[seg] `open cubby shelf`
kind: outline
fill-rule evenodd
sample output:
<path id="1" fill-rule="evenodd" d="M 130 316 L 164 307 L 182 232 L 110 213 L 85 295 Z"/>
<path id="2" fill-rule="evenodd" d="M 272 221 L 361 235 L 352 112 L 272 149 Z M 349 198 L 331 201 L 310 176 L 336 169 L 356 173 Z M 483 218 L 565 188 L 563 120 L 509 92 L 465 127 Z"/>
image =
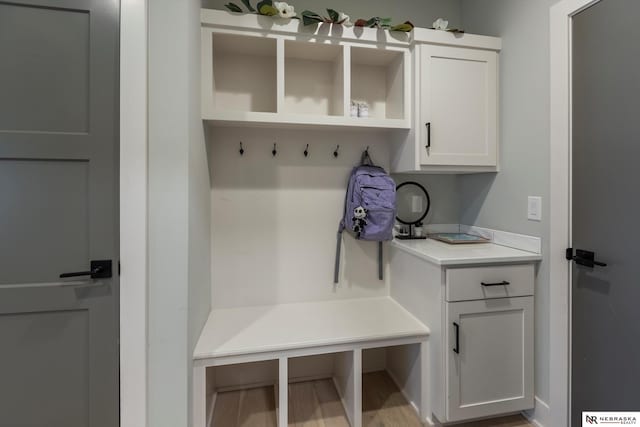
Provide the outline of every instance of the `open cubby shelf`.
<path id="1" fill-rule="evenodd" d="M 380 119 L 404 119 L 404 56 L 402 52 L 358 47 L 351 47 L 351 98 L 357 101 L 364 101 L 369 104 L 369 117 Z"/>
<path id="2" fill-rule="evenodd" d="M 276 59 L 276 40 L 268 38 L 249 37 L 225 34 L 212 34 L 212 75 L 207 77 L 211 80 L 214 94 L 212 98 L 215 110 L 239 112 L 277 112 L 277 96 L 275 83 L 277 74 Z"/>
<path id="3" fill-rule="evenodd" d="M 194 394 L 196 427 L 218 427 L 226 417 L 260 420 L 260 424 L 246 423 L 242 426 L 271 424 L 275 412 L 278 426 L 287 426 L 293 419 L 303 424 L 317 417 L 327 418 L 356 427 L 363 425 L 363 399 L 367 399 L 367 411 L 376 413 L 376 405 L 380 406 L 381 414 L 387 417 L 399 417 L 384 404 L 388 399 L 369 398 L 367 382 L 363 382 L 361 375 L 384 371 L 398 387 L 408 409 L 418 409 L 422 418 L 428 413 L 421 383 L 427 368 L 427 347 L 430 330 L 390 297 L 371 298 L 212 310 L 194 352 Z M 258 400 L 251 408 L 241 406 L 248 399 Z M 400 397 L 397 391 L 387 393 L 397 402 Z"/>
<path id="4" fill-rule="evenodd" d="M 353 427 L 387 425 L 421 426 L 421 387 L 410 374 L 418 374 L 425 366 L 422 361 L 423 348 L 419 342 L 387 347 L 377 347 L 291 357 L 210 367 L 205 369 L 207 398 L 205 427 L 248 427 L 314 425 L 329 425 L 337 427 Z"/>
<path id="5" fill-rule="evenodd" d="M 410 129 L 410 106 L 409 49 L 405 47 L 381 47 L 377 45 L 360 45 L 335 41 L 297 40 L 272 34 L 268 36 L 258 34 L 226 33 L 207 28 L 203 32 L 202 63 L 202 118 L 217 125 L 246 125 L 284 128 L 337 127 L 388 129 Z M 351 117 L 351 100 L 368 103 L 369 107 L 368 117 Z"/>
<path id="6" fill-rule="evenodd" d="M 307 43 L 286 40 L 285 44 L 284 75 L 284 101 L 282 112 L 286 114 L 310 114 L 318 116 L 344 116 L 344 57 L 342 48 L 338 45 Z"/>

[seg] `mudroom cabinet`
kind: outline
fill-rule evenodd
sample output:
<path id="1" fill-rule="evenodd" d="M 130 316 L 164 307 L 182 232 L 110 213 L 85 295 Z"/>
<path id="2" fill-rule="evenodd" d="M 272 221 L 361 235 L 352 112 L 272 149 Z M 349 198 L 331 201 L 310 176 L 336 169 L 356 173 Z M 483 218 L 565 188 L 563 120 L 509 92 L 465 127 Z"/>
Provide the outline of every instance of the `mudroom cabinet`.
<path id="1" fill-rule="evenodd" d="M 409 33 L 333 25 L 304 26 L 302 21 L 201 9 L 201 116 L 205 130 L 210 176 L 211 311 L 195 347 L 193 358 L 193 425 L 199 427 L 234 426 L 234 420 L 250 420 L 245 425 L 270 425 L 282 427 L 318 420 L 354 427 L 372 425 L 382 418 L 388 425 L 417 425 L 439 421 L 448 422 L 511 412 L 531 407 L 532 271 L 501 267 L 496 274 L 514 285 L 487 287 L 476 284 L 490 268 L 472 271 L 451 266 L 424 271 L 420 261 L 403 268 L 406 259 L 385 255 L 385 280 L 378 279 L 376 247 L 350 238 L 338 241 L 349 255 L 337 286 L 328 282 L 335 260 L 335 213 L 343 211 L 344 180 L 364 152 L 371 150 L 379 165 L 390 171 L 473 172 L 497 170 L 497 60 L 501 39 L 417 28 Z M 478 252 L 486 263 L 504 256 L 520 261 L 540 259 L 534 254 L 490 244 Z M 303 239 L 296 223 L 308 218 Z M 499 377 L 503 368 L 509 369 L 508 378 Z M 395 404 L 390 409 L 387 396 L 393 396 Z"/>
<path id="2" fill-rule="evenodd" d="M 517 411 L 531 407 L 533 398 L 526 386 L 532 384 L 533 324 L 532 320 L 533 296 L 527 297 L 505 298 L 447 303 L 445 308 L 448 328 L 446 351 L 448 400 L 447 405 L 447 421 L 458 421 Z"/>
<path id="3" fill-rule="evenodd" d="M 493 51 L 426 45 L 420 45 L 420 87 L 418 136 L 421 167 L 426 168 L 433 166 L 497 168 L 497 145 L 498 141 L 497 116 L 497 53 Z"/>
<path id="4" fill-rule="evenodd" d="M 339 37 L 324 34 L 319 30 L 313 33 L 298 20 L 285 21 L 263 16 L 231 15 L 226 12 L 202 9 L 201 72 L 202 119 L 214 126 L 244 126 L 282 128 L 312 128 L 402 130 L 411 129 L 411 99 L 410 34 L 402 33 L 380 41 L 374 31 L 363 32 L 356 29 L 345 28 Z M 366 101 L 370 107 L 367 116 L 354 117 L 350 111 L 351 100 Z M 266 25 L 275 27 L 270 31 L 265 31 Z"/>
<path id="5" fill-rule="evenodd" d="M 499 169 L 498 94 L 498 56 L 501 46 L 500 39 L 469 35 L 459 36 L 455 45 L 444 45 L 421 42 L 423 32 L 416 31 L 413 64 L 415 86 L 413 127 L 411 133 L 398 142 L 393 165 L 394 172 L 457 173 L 495 172 Z"/>
<path id="6" fill-rule="evenodd" d="M 444 254 L 479 251 L 472 248 L 454 250 L 436 242 L 410 245 L 395 241 L 392 248 L 392 297 L 431 328 L 430 384 L 431 408 L 438 422 L 447 423 L 483 418 L 526 410 L 534 407 L 534 368 L 533 363 L 534 329 L 534 262 L 525 256 L 519 258 L 516 250 L 513 255 L 481 259 L 464 256 L 454 260 L 429 256 L 439 251 Z"/>

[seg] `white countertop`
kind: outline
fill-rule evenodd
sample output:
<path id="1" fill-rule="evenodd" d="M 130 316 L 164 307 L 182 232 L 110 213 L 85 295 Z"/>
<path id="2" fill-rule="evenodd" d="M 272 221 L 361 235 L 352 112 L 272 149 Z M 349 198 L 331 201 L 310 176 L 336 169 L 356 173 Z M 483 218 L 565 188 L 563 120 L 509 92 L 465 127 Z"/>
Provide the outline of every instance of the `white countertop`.
<path id="1" fill-rule="evenodd" d="M 212 310 L 194 352 L 194 360 L 230 356 L 350 343 L 398 338 L 425 337 L 429 335 L 429 329 L 390 297 L 371 298 L 273 305 Z"/>
<path id="2" fill-rule="evenodd" d="M 423 240 L 392 240 L 391 245 L 398 249 L 412 254 L 437 265 L 450 266 L 455 266 L 502 263 L 516 263 L 540 261 L 542 258 L 540 254 L 516 249 L 491 243 L 457 244 L 449 244 L 428 238 Z"/>

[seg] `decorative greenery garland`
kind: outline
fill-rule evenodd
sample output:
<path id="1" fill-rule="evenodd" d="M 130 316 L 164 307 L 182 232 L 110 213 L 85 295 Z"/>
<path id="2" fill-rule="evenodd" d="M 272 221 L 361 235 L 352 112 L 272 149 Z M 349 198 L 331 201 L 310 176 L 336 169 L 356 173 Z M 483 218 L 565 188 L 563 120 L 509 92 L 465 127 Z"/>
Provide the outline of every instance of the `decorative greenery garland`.
<path id="1" fill-rule="evenodd" d="M 322 16 L 314 12 L 305 9 L 301 14 L 303 25 L 307 26 L 322 23 L 328 23 L 341 25 L 385 29 L 391 31 L 411 32 L 414 26 L 409 20 L 401 24 L 391 25 L 392 19 L 390 18 L 373 17 L 367 20 L 363 19 L 358 19 L 352 23 L 348 14 L 331 9 L 327 9 L 328 16 Z M 258 2 L 255 8 L 251 5 L 251 0 L 241 0 L 248 12 L 266 16 L 277 16 L 281 18 L 298 19 L 294 7 L 285 2 L 268 0 L 262 0 Z M 463 30 L 452 28 L 448 28 L 448 22 L 440 17 L 433 25 L 433 29 L 454 32 L 464 32 Z M 240 13 L 244 13 L 241 7 L 234 3 L 230 2 L 224 6 L 232 12 Z"/>

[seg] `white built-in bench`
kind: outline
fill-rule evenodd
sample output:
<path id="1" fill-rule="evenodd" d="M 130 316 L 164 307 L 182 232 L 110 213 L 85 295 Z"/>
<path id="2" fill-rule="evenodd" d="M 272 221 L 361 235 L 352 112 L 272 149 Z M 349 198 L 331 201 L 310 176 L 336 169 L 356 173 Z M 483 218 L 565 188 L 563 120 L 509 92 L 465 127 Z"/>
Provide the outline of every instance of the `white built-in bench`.
<path id="1" fill-rule="evenodd" d="M 278 423 L 280 427 L 287 426 L 287 384 L 291 379 L 290 364 L 294 362 L 297 376 L 301 370 L 299 361 L 309 358 L 305 366 L 321 365 L 313 357 L 334 354 L 332 376 L 352 427 L 361 427 L 361 375 L 363 368 L 363 350 L 388 347 L 389 356 L 384 357 L 387 369 L 407 398 L 414 406 L 424 421 L 429 413 L 426 385 L 429 329 L 390 297 L 371 298 L 224 309 L 214 309 L 210 315 L 194 351 L 194 427 L 209 426 L 217 390 L 229 389 L 229 384 L 217 384 L 217 377 L 223 383 L 224 371 L 231 365 L 239 366 L 234 377 L 242 377 L 251 385 L 268 383 L 283 384 L 277 387 Z M 262 367 L 267 371 L 251 376 Z M 269 376 L 269 365 L 275 373 Z M 216 369 L 222 370 L 218 375 L 214 374 Z M 312 368 L 308 376 L 314 376 Z"/>

